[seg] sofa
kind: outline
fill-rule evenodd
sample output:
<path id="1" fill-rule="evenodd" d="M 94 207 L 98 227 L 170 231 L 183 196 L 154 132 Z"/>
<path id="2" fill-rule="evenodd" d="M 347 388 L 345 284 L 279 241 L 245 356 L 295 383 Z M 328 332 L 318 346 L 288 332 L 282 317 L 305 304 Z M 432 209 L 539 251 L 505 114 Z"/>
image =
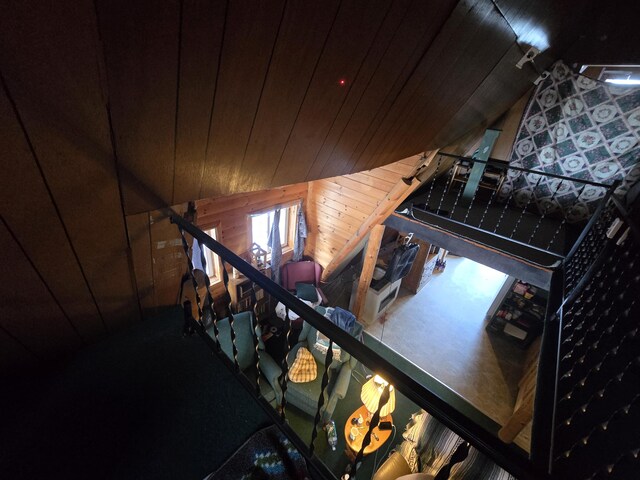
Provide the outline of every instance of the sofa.
<path id="1" fill-rule="evenodd" d="M 289 366 L 293 364 L 299 349 L 304 346 L 310 351 L 316 361 L 317 369 L 317 375 L 314 381 L 300 383 L 288 382 L 286 395 L 288 403 L 293 405 L 310 415 L 315 415 L 321 388 L 321 383 L 324 370 L 326 355 L 318 346 L 318 331 L 307 322 L 303 322 L 302 328 L 297 342 L 292 348 L 287 357 Z M 329 369 L 329 383 L 325 394 L 324 405 L 321 414 L 323 422 L 330 420 L 338 401 L 344 398 L 347 392 L 353 370 L 357 364 L 357 360 L 346 351 L 342 350 L 337 357 L 337 352 L 334 352 L 334 358 Z M 356 322 L 351 334 L 357 337 L 362 331 L 362 326 Z"/>
<path id="2" fill-rule="evenodd" d="M 421 473 L 424 475 L 414 478 L 424 478 L 435 477 L 443 466 L 447 464 L 452 453 L 463 440 L 453 432 L 423 410 L 413 415 L 403 434 L 403 440 L 400 445 L 380 467 L 373 476 L 373 480 L 395 480 L 407 475 Z M 474 448 L 471 447 L 466 458 L 452 467 L 448 478 L 452 480 L 516 480 L 512 476 Z"/>

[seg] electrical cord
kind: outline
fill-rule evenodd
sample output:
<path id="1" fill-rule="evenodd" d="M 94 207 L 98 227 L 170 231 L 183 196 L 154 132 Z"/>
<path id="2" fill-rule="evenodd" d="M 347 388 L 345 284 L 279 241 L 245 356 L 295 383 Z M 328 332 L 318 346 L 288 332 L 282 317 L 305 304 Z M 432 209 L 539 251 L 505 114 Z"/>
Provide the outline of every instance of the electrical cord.
<path id="1" fill-rule="evenodd" d="M 376 451 L 376 454 L 374 458 L 374 466 L 373 473 L 375 473 L 378 469 L 384 460 L 386 459 L 395 440 L 397 430 L 395 425 L 392 425 L 392 428 L 393 432 L 386 451 L 384 455 L 380 458 L 380 462 L 378 465 L 377 459 L 378 451 Z"/>

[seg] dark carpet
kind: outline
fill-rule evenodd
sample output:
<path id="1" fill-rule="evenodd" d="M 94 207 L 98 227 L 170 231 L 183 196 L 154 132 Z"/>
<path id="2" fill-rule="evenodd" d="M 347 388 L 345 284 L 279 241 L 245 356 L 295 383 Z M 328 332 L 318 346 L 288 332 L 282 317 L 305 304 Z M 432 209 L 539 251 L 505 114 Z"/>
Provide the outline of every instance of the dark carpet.
<path id="1" fill-rule="evenodd" d="M 29 380 L 20 385 L 4 385 L 0 408 L 0 470 L 2 478 L 181 479 L 201 479 L 215 470 L 255 432 L 269 423 L 264 413 L 198 336 L 182 337 L 181 309 L 174 308 L 134 326 L 82 351 L 59 371 L 42 378 Z"/>

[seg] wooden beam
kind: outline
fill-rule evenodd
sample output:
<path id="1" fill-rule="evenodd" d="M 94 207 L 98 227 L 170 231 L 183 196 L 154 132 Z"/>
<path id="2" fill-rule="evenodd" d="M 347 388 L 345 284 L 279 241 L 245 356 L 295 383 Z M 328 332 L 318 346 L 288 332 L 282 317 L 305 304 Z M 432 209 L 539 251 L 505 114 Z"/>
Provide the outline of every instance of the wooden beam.
<path id="1" fill-rule="evenodd" d="M 373 273 L 376 263 L 381 242 L 385 229 L 385 225 L 376 225 L 372 228 L 368 241 L 364 258 L 363 267 L 360 276 L 356 292 L 356 296 L 353 304 L 352 313 L 359 319 L 363 310 L 368 289 L 371 282 Z"/>
<path id="2" fill-rule="evenodd" d="M 354 250 L 371 231 L 375 226 L 380 224 L 414 191 L 420 186 L 421 182 L 412 178 L 411 184 L 407 185 L 403 180 L 398 181 L 392 189 L 383 199 L 350 239 L 337 253 L 329 264 L 325 269 L 322 277 L 323 281 L 330 279 L 332 275 L 338 271 L 344 262 Z M 422 163 L 416 165 L 416 170 L 423 165 L 429 166 L 432 162 L 438 152 L 434 150 L 426 154 Z"/>

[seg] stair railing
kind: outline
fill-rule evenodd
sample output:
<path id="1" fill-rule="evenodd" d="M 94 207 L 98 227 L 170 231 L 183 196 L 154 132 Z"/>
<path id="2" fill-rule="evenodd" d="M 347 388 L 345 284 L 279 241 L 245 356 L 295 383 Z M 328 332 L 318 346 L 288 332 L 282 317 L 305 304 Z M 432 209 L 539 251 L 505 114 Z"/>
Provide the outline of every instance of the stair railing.
<path id="1" fill-rule="evenodd" d="M 309 444 L 305 443 L 286 422 L 287 400 L 286 385 L 288 381 L 286 375 L 281 376 L 283 394 L 281 403 L 275 409 L 260 395 L 259 380 L 252 382 L 240 374 L 235 343 L 230 358 L 220 348 L 213 297 L 207 284 L 205 301 L 200 297 L 193 273 L 193 264 L 190 253 L 188 235 L 218 255 L 223 263 L 222 273 L 225 291 L 229 293 L 227 264 L 233 267 L 284 305 L 287 310 L 287 320 L 285 328 L 289 330 L 288 312 L 294 312 L 330 339 L 323 376 L 327 375 L 333 352 L 333 345 L 338 345 L 364 365 L 379 374 L 391 383 L 395 389 L 506 470 L 520 479 L 546 478 L 546 473 L 535 465 L 515 447 L 502 443 L 495 435 L 469 419 L 442 398 L 318 313 L 221 244 L 174 212 L 168 212 L 172 222 L 177 225 L 182 237 L 188 268 L 196 294 L 197 320 L 188 315 L 186 320 L 192 329 L 198 333 L 227 367 L 238 376 L 242 384 L 254 397 L 267 414 L 304 456 L 316 475 L 322 478 L 334 478 L 333 474 L 315 454 L 315 445 L 320 427 L 320 413 L 323 406 L 323 392 L 319 397 L 314 426 Z M 354 477 L 380 418 L 380 412 L 386 403 L 390 392 L 387 384 L 378 406 L 378 410 L 374 412 L 360 449 L 351 465 L 351 476 Z M 232 344 L 235 338 L 233 325 L 234 313 L 229 309 L 229 322 Z M 260 354 L 255 337 L 255 363 L 259 366 Z M 205 328 L 208 320 L 212 322 L 214 335 L 210 336 Z M 286 368 L 287 349 L 282 368 Z M 323 390 L 327 382 L 323 380 Z M 192 312 L 189 307 L 184 311 Z"/>

